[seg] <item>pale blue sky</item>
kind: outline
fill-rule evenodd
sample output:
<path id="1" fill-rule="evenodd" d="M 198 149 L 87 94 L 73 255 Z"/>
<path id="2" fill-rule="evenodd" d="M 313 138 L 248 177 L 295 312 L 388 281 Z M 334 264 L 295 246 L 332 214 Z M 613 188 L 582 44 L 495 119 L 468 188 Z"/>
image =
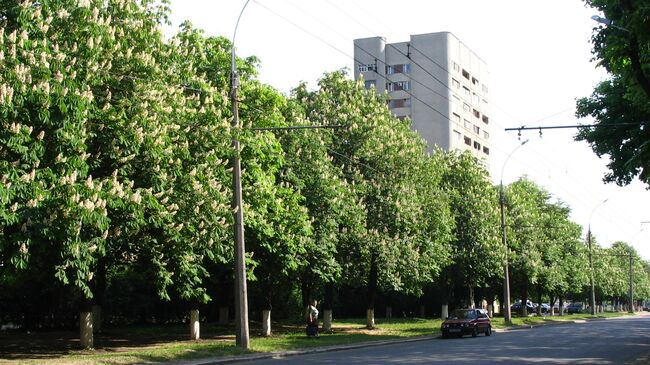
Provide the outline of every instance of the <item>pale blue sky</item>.
<path id="1" fill-rule="evenodd" d="M 501 0 L 497 1 L 471 0 L 440 1 L 436 0 L 251 0 L 242 17 L 236 41 L 238 54 L 242 56 L 257 55 L 261 60 L 260 80 L 286 93 L 301 80 L 313 85 L 324 72 L 352 66 L 352 39 L 373 36 L 385 36 L 388 42 L 407 41 L 410 34 L 451 31 L 487 63 L 490 71 L 491 134 L 493 141 L 490 165 L 494 181 L 498 182 L 506 155 L 518 145 L 517 134 L 503 132 L 505 127 L 589 124 L 591 120 L 577 120 L 574 116 L 575 98 L 589 95 L 594 85 L 607 76 L 591 62 L 590 36 L 595 23 L 590 18 L 595 12 L 578 0 Z M 609 200 L 594 212 L 590 223 L 598 241 L 607 245 L 616 240 L 630 241 L 645 259 L 650 259 L 650 224 L 641 226 L 640 221 L 650 221 L 650 193 L 638 181 L 624 188 L 602 183 L 606 160 L 599 160 L 585 143 L 573 142 L 574 130 L 548 130 L 540 137 L 537 131 L 524 132 L 521 137 L 531 140 L 513 155 L 505 168 L 504 182 L 508 183 L 523 175 L 527 175 L 571 207 L 573 220 L 587 227 L 591 211 L 605 199 Z M 246 0 L 172 0 L 172 20 L 175 27 L 183 20 L 189 20 L 208 34 L 232 38 L 236 20 Z"/>

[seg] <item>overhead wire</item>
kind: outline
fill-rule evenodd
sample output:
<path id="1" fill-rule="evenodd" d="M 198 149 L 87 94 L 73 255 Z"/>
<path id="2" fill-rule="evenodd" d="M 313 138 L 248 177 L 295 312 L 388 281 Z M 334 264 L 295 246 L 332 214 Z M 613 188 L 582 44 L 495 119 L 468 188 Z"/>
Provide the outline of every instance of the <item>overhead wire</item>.
<path id="1" fill-rule="evenodd" d="M 290 21 L 285 17 L 271 10 L 264 6 L 262 6 L 277 16 L 287 21 L 294 26 L 308 34 L 313 36 L 330 47 L 335 49 L 340 53 L 344 54 L 357 62 L 360 61 L 356 59 L 325 40 L 295 23 Z M 403 90 L 408 95 L 419 101 L 424 105 L 431 109 L 435 112 L 442 115 L 449 120 L 449 118 L 434 107 L 420 99 L 421 98 L 414 97 L 412 93 L 405 90 Z M 582 198 L 577 196 L 571 191 L 563 187 L 563 184 L 558 184 L 565 192 L 577 199 L 586 207 L 588 205 Z M 361 25 L 366 29 L 371 30 L 362 23 L 359 22 L 337 6 L 333 6 L 338 10 L 355 21 L 356 23 Z M 566 109 L 543 118 L 538 121 L 547 119 L 563 113 L 571 109 Z M 449 70 L 433 60 L 430 60 L 448 74 Z M 543 154 L 535 150 L 534 151 L 537 155 L 542 157 L 542 160 L 551 161 Z M 377 72 L 376 74 L 388 82 L 390 82 L 389 79 Z M 493 105 L 507 114 L 498 104 L 492 103 Z M 418 48 L 411 45 L 412 49 L 422 54 L 422 53 Z M 575 182 L 580 182 L 581 180 L 573 177 L 569 177 Z M 449 89 L 448 85 L 435 78 L 436 80 Z M 506 152 L 496 146 L 491 146 L 494 148 L 505 153 Z M 360 47 L 358 47 L 363 52 L 370 53 Z M 419 68 L 424 68 L 416 62 L 414 62 Z M 588 186 L 581 184 L 584 187 L 590 190 Z M 544 174 L 544 172 L 536 169 L 540 173 Z M 495 125 L 501 125 L 500 123 L 496 122 Z M 261 5 L 260 3 L 256 1 L 257 5 Z M 552 168 L 553 166 L 546 165 Z M 449 100 L 446 96 L 445 99 Z M 510 114 L 509 116 L 514 119 Z M 552 180 L 549 176 L 549 180 Z M 328 0 L 327 2 L 331 4 Z"/>

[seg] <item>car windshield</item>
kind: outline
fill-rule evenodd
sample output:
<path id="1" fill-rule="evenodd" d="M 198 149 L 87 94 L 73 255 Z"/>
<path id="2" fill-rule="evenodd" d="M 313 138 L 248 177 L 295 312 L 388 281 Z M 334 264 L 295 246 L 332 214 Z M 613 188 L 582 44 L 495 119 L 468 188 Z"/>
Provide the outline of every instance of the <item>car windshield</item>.
<path id="1" fill-rule="evenodd" d="M 475 311 L 473 310 L 455 310 L 449 317 L 449 319 L 474 319 L 476 318 Z"/>

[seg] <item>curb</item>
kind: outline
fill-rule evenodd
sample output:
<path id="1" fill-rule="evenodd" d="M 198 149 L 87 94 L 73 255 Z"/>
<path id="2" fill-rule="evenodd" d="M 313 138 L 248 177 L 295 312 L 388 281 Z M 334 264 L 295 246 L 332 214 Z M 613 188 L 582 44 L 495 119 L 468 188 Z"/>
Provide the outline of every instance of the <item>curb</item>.
<path id="1" fill-rule="evenodd" d="M 174 362 L 168 363 L 176 365 L 200 365 L 227 364 L 240 362 L 274 358 L 279 359 L 287 357 L 310 354 L 348 350 L 362 348 L 383 346 L 398 343 L 406 343 L 424 341 L 440 337 L 436 335 L 425 335 L 415 337 L 394 339 L 390 340 L 373 341 L 361 342 L 349 345 L 337 345 L 317 347 L 298 350 L 281 351 L 275 352 L 254 354 L 240 355 L 229 357 L 220 357 L 199 359 L 190 361 Z"/>

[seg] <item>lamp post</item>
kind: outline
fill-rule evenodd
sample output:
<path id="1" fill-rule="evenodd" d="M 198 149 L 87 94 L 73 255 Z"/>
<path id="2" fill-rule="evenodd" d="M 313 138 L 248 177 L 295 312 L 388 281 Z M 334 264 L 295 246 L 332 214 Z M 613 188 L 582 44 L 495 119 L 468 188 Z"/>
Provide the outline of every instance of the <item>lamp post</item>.
<path id="1" fill-rule="evenodd" d="M 588 248 L 589 252 L 588 253 L 590 272 L 590 314 L 595 316 L 595 293 L 594 274 L 592 254 L 592 237 L 590 225 L 591 225 L 591 219 L 593 215 L 597 208 L 601 206 L 609 200 L 607 199 L 603 200 L 603 201 L 593 208 L 589 217 L 588 230 L 587 236 L 588 240 Z"/>
<path id="2" fill-rule="evenodd" d="M 529 141 L 525 140 L 513 150 L 510 153 L 507 157 L 502 167 L 500 182 L 500 207 L 501 219 L 502 241 L 505 253 L 504 266 L 504 322 L 511 325 L 510 291 L 509 282 L 509 273 L 508 254 L 507 237 L 505 221 L 505 213 L 504 209 L 505 201 L 505 196 L 503 184 L 503 176 L 507 162 L 510 158 L 517 150 Z"/>
<path id="3" fill-rule="evenodd" d="M 594 15 L 590 17 L 592 18 L 591 19 L 601 24 L 603 24 L 609 27 L 613 27 L 624 31 L 629 33 L 631 31 L 625 28 L 614 24 L 612 20 L 605 18 L 601 17 L 598 15 Z"/>
<path id="4" fill-rule="evenodd" d="M 250 0 L 247 0 L 242 8 L 236 23 L 232 40 L 231 61 L 231 98 L 233 119 L 232 121 L 233 137 L 232 141 L 233 155 L 232 161 L 233 169 L 233 200 L 232 205 L 234 217 L 235 261 L 235 306 L 236 328 L 236 345 L 244 349 L 248 349 L 250 345 L 248 318 L 247 291 L 245 260 L 244 232 L 241 177 L 240 145 L 237 136 L 239 127 L 237 90 L 239 81 L 237 73 L 236 62 L 235 41 L 238 25 L 244 11 Z"/>

